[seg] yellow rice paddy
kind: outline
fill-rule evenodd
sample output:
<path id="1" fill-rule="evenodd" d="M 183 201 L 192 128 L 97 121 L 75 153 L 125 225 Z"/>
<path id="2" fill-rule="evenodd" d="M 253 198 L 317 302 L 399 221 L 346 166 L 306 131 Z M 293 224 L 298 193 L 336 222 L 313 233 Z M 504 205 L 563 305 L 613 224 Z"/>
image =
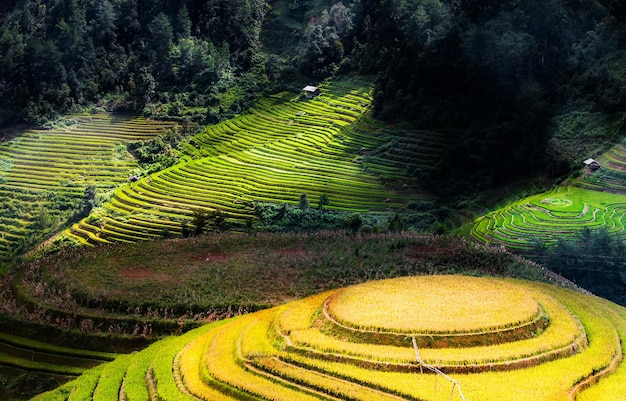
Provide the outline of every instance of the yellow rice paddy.
<path id="1" fill-rule="evenodd" d="M 277 307 L 214 324 L 186 334 L 191 338 L 186 347 L 181 348 L 170 372 L 181 375 L 176 388 L 170 388 L 162 374 L 156 384 L 160 400 L 187 400 L 191 399 L 220 400 L 242 399 L 251 400 L 421 400 L 426 401 L 461 400 L 459 388 L 468 401 L 625 401 L 626 388 L 623 344 L 626 343 L 626 309 L 599 298 L 546 284 L 515 280 L 450 276 L 431 276 L 372 282 L 341 290 L 334 290 Z M 485 338 L 491 338 L 487 328 L 505 326 L 534 319 L 538 311 L 549 320 L 548 326 L 537 329 L 534 325 L 516 327 L 512 333 L 523 335 L 532 330 L 532 336 L 474 346 L 457 346 L 461 336 L 449 336 L 449 347 L 419 347 L 420 363 L 411 344 L 392 346 L 370 340 L 387 336 L 380 333 L 364 336 L 362 330 L 354 329 L 325 332 L 327 317 L 323 312 L 324 305 L 345 320 L 364 326 L 368 310 L 374 316 L 386 308 L 396 312 L 437 308 L 464 321 L 464 325 L 452 326 L 454 330 L 485 330 Z M 384 330 L 423 330 L 428 318 L 437 331 L 452 331 L 433 312 L 420 314 L 421 320 L 401 320 L 390 324 L 381 314 L 374 323 Z M 64 387 L 65 396 L 81 384 L 79 380 Z M 447 306 L 431 300 L 442 295 Z M 441 286 L 449 289 L 449 294 L 438 292 Z M 483 316 L 486 310 L 492 314 L 492 321 Z M 412 296 L 417 288 L 422 290 L 417 298 Z M 156 359 L 151 366 L 162 368 Z M 495 329 L 495 335 L 504 333 Z M 39 401 L 53 399 L 40 397 Z"/>
<path id="2" fill-rule="evenodd" d="M 532 321 L 541 313 L 541 307 L 525 288 L 510 282 L 495 279 L 460 276 L 431 276 L 427 277 L 408 277 L 397 279 L 370 282 L 338 291 L 327 303 L 327 310 L 330 316 L 342 324 L 359 329 L 406 333 L 472 333 L 512 327 Z"/>

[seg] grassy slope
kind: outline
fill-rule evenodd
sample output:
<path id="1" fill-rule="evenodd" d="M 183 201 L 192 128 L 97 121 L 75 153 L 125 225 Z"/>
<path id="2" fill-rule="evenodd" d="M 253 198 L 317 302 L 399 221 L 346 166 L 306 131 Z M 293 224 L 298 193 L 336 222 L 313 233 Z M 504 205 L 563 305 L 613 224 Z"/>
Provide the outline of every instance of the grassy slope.
<path id="1" fill-rule="evenodd" d="M 217 316 L 228 309 L 249 308 L 255 309 L 275 305 L 325 290 L 377 278 L 441 272 L 471 272 L 539 279 L 550 278 L 539 267 L 500 250 L 478 246 L 464 241 L 426 235 L 400 233 L 351 235 L 340 232 L 324 232 L 312 234 L 233 234 L 212 235 L 183 240 L 169 240 L 68 251 L 29 263 L 18 280 L 21 299 L 35 304 L 51 313 L 62 310 L 71 315 L 79 314 L 147 319 L 153 316 L 185 321 L 206 320 L 213 313 Z M 52 294 L 64 294 L 62 301 Z"/>

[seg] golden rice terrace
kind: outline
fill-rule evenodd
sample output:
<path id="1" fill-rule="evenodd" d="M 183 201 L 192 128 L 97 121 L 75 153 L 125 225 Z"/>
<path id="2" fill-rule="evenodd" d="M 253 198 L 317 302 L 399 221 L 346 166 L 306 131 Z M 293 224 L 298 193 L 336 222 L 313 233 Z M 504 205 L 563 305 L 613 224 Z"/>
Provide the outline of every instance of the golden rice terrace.
<path id="1" fill-rule="evenodd" d="M 621 400 L 626 392 L 623 342 L 626 338 L 626 309 L 599 298 L 546 284 L 517 280 L 455 276 L 424 276 L 377 281 L 327 292 L 277 307 L 204 326 L 179 337 L 169 337 L 136 354 L 128 355 L 90 371 L 78 379 L 54 391 L 37 396 L 35 400 L 148 400 L 429 400 L 592 400 Z M 503 293 L 511 294 L 511 299 L 503 299 Z"/>

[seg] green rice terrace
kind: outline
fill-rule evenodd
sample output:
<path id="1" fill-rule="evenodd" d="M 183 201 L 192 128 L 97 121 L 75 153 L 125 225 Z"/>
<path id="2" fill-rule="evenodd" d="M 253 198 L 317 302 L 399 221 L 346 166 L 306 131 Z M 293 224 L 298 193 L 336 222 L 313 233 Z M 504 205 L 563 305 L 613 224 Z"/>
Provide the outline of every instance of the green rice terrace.
<path id="1" fill-rule="evenodd" d="M 624 141 L 614 146 L 606 152 L 602 154 L 598 157 L 598 162 L 602 165 L 601 169 L 591 173 L 587 172 L 578 179 L 574 180 L 574 184 L 588 189 L 618 193 L 622 194 L 626 194 L 626 149 Z"/>
<path id="2" fill-rule="evenodd" d="M 133 170 L 139 167 L 136 161 L 126 150 L 125 143 L 153 138 L 164 133 L 172 124 L 128 116 L 101 114 L 85 114 L 72 117 L 71 124 L 61 128 L 42 130 L 30 130 L 13 135 L 0 144 L 0 255 L 15 252 L 22 244 L 31 243 L 32 238 L 43 231 L 51 233 L 63 226 L 80 207 L 85 190 L 90 185 L 95 185 L 103 192 L 114 188 L 126 181 Z"/>
<path id="3" fill-rule="evenodd" d="M 626 151 L 623 144 L 618 144 L 597 158 L 602 168 L 592 172 L 586 169 L 579 177 L 570 179 L 563 184 L 548 192 L 544 192 L 522 198 L 476 219 L 469 226 L 469 235 L 476 240 L 487 243 L 503 245 L 512 250 L 524 252 L 530 251 L 537 241 L 550 246 L 555 244 L 558 238 L 573 238 L 584 229 L 594 230 L 604 229 L 617 239 L 626 240 L 626 231 L 624 227 L 626 220 Z"/>
<path id="4" fill-rule="evenodd" d="M 626 208 L 626 197 L 618 194 L 588 190 L 573 186 L 559 186 L 552 191 L 530 196 L 476 219 L 471 229 L 471 236 L 483 242 L 501 244 L 511 249 L 523 251 L 532 249 L 533 241 L 537 239 L 547 244 L 555 244 L 558 237 L 573 237 L 584 228 L 594 229 L 605 228 L 611 233 L 620 238 L 626 239 L 624 227 Z"/>
<path id="5" fill-rule="evenodd" d="M 408 177 L 414 170 L 431 168 L 444 149 L 441 135 L 429 132 L 412 133 L 410 140 L 404 131 L 381 125 L 367 116 L 371 102 L 371 84 L 355 78 L 321 85 L 321 95 L 311 99 L 305 99 L 294 93 L 283 93 L 258 101 L 250 111 L 235 118 L 209 127 L 180 147 L 181 161 L 174 166 L 117 188 L 108 202 L 67 231 L 68 236 L 84 244 L 138 241 L 183 233 L 184 227 L 192 224 L 194 212 L 222 212 L 232 228 L 241 228 L 254 217 L 255 203 L 297 204 L 301 194 L 307 194 L 313 207 L 322 196 L 328 201 L 327 209 L 348 212 L 388 212 L 402 209 L 409 203 L 430 200 L 429 195 L 421 191 L 417 181 Z"/>
<path id="6" fill-rule="evenodd" d="M 122 356 L 87 372 L 79 378 L 33 400 L 333 400 L 547 400 L 624 400 L 623 383 L 626 378 L 623 344 L 626 339 L 626 309 L 599 298 L 549 284 L 519 280 L 451 275 L 435 275 L 382 280 L 328 291 L 261 311 L 208 324 L 178 337 L 168 337 L 137 353 Z M 515 303 L 503 302 L 504 291 L 515 299 Z"/>

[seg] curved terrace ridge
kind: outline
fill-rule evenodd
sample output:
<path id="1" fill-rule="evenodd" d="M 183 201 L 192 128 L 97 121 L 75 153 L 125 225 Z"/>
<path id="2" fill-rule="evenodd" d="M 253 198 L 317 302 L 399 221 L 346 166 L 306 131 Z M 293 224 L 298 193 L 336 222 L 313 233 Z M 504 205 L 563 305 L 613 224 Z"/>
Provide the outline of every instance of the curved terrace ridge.
<path id="1" fill-rule="evenodd" d="M 384 333 L 438 335 L 461 335 L 500 331 L 512 328 L 517 328 L 541 319 L 543 311 L 538 302 L 522 287 L 497 280 L 482 278 L 447 276 L 436 276 L 432 277 L 407 277 L 399 279 L 376 281 L 358 285 L 340 290 L 327 299 L 323 307 L 329 317 L 339 324 L 356 329 Z M 379 308 L 380 303 L 385 303 L 385 308 Z M 396 285 L 398 280 L 402 282 L 401 286 Z"/>
<path id="2" fill-rule="evenodd" d="M 393 360 L 393 353 L 409 355 L 414 350 L 410 344 L 404 347 L 365 343 L 356 335 L 342 339 L 320 336 L 315 339 L 306 335 L 320 330 L 319 321 L 324 301 L 341 290 L 331 291 L 265 310 L 217 322 L 156 343 L 142 352 L 121 357 L 50 393 L 44 394 L 34 400 L 73 399 L 80 393 L 82 399 L 147 399 L 188 400 L 199 399 L 222 400 L 248 399 L 285 401 L 343 399 L 366 400 L 410 400 L 437 401 L 450 397 L 451 387 L 436 376 L 420 369 L 419 361 L 408 358 Z M 626 309 L 599 298 L 546 284 L 517 280 L 452 276 L 425 277 L 424 287 L 432 279 L 434 287 L 448 280 L 452 291 L 460 280 L 483 282 L 481 289 L 489 293 L 489 286 L 494 283 L 522 287 L 543 309 L 550 319 L 550 325 L 534 338 L 475 348 L 454 347 L 433 349 L 420 347 L 421 358 L 432 367 L 448 358 L 447 370 L 460 385 L 468 399 L 488 401 L 552 401 L 556 400 L 607 401 L 622 388 L 625 375 L 622 344 L 626 339 Z M 411 289 L 410 280 L 388 280 L 388 301 L 397 300 L 398 294 Z M 377 307 L 383 310 L 388 304 L 380 302 Z"/>

